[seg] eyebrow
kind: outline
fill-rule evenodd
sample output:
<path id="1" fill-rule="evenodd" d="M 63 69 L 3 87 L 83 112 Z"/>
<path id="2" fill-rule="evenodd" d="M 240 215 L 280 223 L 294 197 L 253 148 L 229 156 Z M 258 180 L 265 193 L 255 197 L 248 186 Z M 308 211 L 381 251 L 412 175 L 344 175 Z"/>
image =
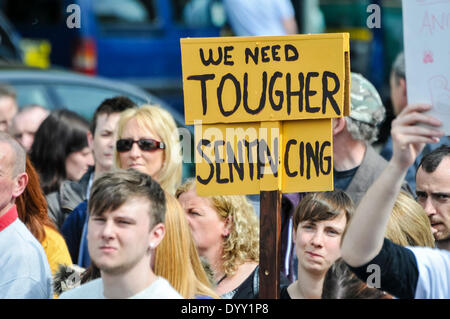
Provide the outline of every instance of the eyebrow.
<path id="1" fill-rule="evenodd" d="M 429 195 L 434 196 L 450 196 L 450 193 L 442 192 L 433 192 Z M 428 193 L 424 191 L 416 191 L 416 195 L 428 195 Z"/>
<path id="2" fill-rule="evenodd" d="M 450 196 L 450 193 L 440 192 L 435 192 L 430 194 L 433 196 Z"/>

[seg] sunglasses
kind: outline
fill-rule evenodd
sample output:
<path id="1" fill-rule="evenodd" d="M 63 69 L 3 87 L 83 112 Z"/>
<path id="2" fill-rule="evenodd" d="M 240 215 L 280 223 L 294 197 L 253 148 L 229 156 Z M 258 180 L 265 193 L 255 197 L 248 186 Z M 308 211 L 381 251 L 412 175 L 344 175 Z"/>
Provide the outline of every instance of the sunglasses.
<path id="1" fill-rule="evenodd" d="M 165 144 L 163 142 L 157 141 L 153 139 L 141 139 L 137 140 L 129 139 L 120 139 L 116 142 L 116 146 L 117 152 L 127 152 L 131 150 L 134 143 L 137 143 L 138 147 L 143 151 L 154 151 L 158 149 L 163 149 L 165 148 Z"/>

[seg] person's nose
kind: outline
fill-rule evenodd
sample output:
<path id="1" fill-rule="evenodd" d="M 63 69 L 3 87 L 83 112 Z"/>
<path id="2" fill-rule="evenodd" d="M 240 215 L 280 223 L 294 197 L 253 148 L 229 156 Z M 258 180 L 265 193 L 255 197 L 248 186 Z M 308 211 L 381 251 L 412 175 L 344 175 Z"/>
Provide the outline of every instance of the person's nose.
<path id="1" fill-rule="evenodd" d="M 112 221 L 106 221 L 103 226 L 102 230 L 101 231 L 101 235 L 103 239 L 108 240 L 114 237 L 114 226 Z"/>
<path id="2" fill-rule="evenodd" d="M 323 231 L 319 229 L 315 231 L 311 238 L 311 244 L 316 247 L 322 247 L 323 245 Z"/>
<path id="3" fill-rule="evenodd" d="M 138 143 L 133 143 L 131 150 L 129 151 L 130 153 L 130 157 L 135 158 L 137 158 L 141 156 L 141 151 L 138 145 L 136 144 Z"/>
<path id="4" fill-rule="evenodd" d="M 106 144 L 106 146 L 110 149 L 114 149 L 116 141 L 115 137 L 110 137 L 112 138 L 109 138 Z"/>
<path id="5" fill-rule="evenodd" d="M 433 204 L 433 202 L 431 196 L 429 196 L 424 203 L 424 207 L 423 207 L 428 217 L 432 217 L 431 216 L 436 214 L 436 210 Z"/>

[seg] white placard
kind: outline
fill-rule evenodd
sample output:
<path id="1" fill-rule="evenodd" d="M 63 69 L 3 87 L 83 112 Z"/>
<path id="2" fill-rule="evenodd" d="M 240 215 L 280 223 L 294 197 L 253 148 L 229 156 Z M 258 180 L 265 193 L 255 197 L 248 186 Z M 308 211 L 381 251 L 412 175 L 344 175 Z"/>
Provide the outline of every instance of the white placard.
<path id="1" fill-rule="evenodd" d="M 444 122 L 443 131 L 450 136 L 450 0 L 402 0 L 403 16 L 403 26 L 406 70 L 408 103 L 428 103 L 434 105 L 430 114 Z"/>

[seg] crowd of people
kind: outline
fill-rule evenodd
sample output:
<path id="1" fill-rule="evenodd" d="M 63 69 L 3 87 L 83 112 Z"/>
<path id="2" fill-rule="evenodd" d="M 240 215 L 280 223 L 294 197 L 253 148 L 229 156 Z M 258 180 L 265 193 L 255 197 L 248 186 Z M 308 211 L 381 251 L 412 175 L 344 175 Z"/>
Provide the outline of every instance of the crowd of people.
<path id="1" fill-rule="evenodd" d="M 0 298 L 122 298 L 251 299 L 259 296 L 259 220 L 251 201 L 244 195 L 219 195 L 204 197 L 196 194 L 195 179 L 182 180 L 181 147 L 175 122 L 167 111 L 156 105 L 135 105 L 129 98 L 121 96 L 107 99 L 98 106 L 91 123 L 69 110 L 49 111 L 35 104 L 18 110 L 12 88 L 5 86 L 0 91 L 8 94 L 0 98 L 0 110 L 10 109 L 12 104 L 16 112 L 6 121 L 0 136 L 0 247 L 3 256 L 0 265 Z M 349 298 L 450 298 L 450 146 L 441 141 L 440 121 L 427 115 L 430 105 L 405 105 L 394 120 L 389 144 L 393 155 L 387 163 L 370 144 L 377 139 L 377 127 L 384 118 L 384 107 L 374 86 L 361 75 L 352 73 L 351 110 L 349 117 L 333 119 L 335 191 L 283 195 L 282 207 L 289 217 L 283 227 L 292 227 L 287 240 L 291 242 L 295 260 L 294 279 L 281 274 L 280 297 L 284 299 Z M 415 191 L 408 183 L 405 176 L 420 156 L 415 175 Z M 372 283 L 368 269 L 374 265 L 380 268 L 379 278 Z M 28 114 L 35 114 L 41 123 L 35 126 L 26 124 Z M 79 280 L 71 284 L 65 281 L 74 273 Z M 443 144 L 433 150 L 431 144 Z"/>
<path id="2" fill-rule="evenodd" d="M 0 84 L 0 285 L 0 298 L 72 298 L 253 299 L 259 296 L 260 248 L 259 197 L 236 195 L 199 196 L 196 191 L 195 179 L 182 180 L 182 150 L 176 124 L 171 114 L 158 105 L 137 105 L 126 96 L 109 97 L 98 106 L 90 122 L 74 112 L 65 109 L 49 110 L 40 105 L 18 106 L 14 88 Z M 282 194 L 281 208 L 282 270 L 279 289 L 281 299 L 337 299 L 450 298 L 450 140 L 440 129 L 441 121 L 428 115 L 431 105 L 407 103 L 404 56 L 400 53 L 393 65 L 390 80 L 392 102 L 396 117 L 392 124 L 391 135 L 381 152 L 372 145 L 378 139 L 378 129 L 385 118 L 385 107 L 375 87 L 362 75 L 351 72 L 350 115 L 332 119 L 334 191 Z M 275 34 L 294 34 L 298 32 L 293 10 L 287 1 L 265 1 L 265 6 L 229 0 L 224 2 L 226 9 L 239 5 L 243 9 L 230 16 L 238 35 L 266 35 L 269 26 Z M 271 20 L 258 18 L 267 13 Z"/>

